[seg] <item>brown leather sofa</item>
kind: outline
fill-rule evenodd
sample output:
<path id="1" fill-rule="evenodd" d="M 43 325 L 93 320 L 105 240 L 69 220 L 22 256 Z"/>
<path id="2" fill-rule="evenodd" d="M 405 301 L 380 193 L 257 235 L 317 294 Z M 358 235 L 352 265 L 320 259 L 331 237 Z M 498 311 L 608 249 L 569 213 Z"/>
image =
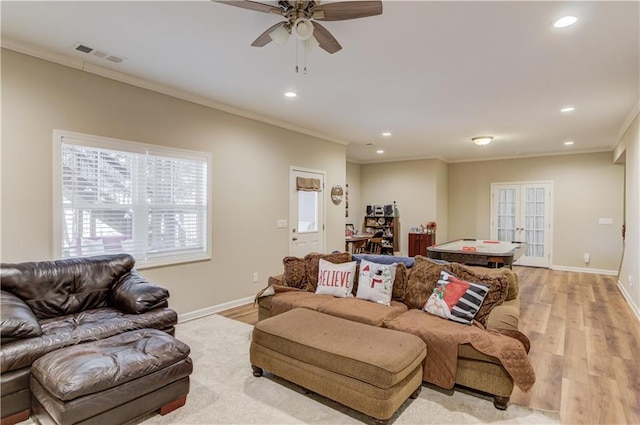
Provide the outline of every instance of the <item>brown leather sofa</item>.
<path id="1" fill-rule="evenodd" d="M 162 330 L 173 336 L 177 313 L 168 307 L 168 290 L 147 282 L 134 268 L 135 260 L 129 254 L 117 254 L 55 261 L 33 262 L 14 264 L 4 263 L 0 265 L 0 308 L 1 320 L 0 375 L 2 425 L 8 424 L 27 419 L 31 408 L 30 371 L 33 362 L 44 355 L 64 347 L 102 339 L 133 330 L 150 328 Z"/>
<path id="2" fill-rule="evenodd" d="M 519 306 L 517 275 L 510 269 L 493 269 L 468 267 L 455 263 L 442 262 L 438 264 L 422 257 L 416 257 L 415 261 L 421 263 L 421 267 L 414 267 L 414 258 L 406 257 L 354 255 L 347 253 L 319 254 L 314 253 L 301 258 L 287 257 L 283 260 L 284 274 L 270 277 L 270 286 L 257 295 L 259 321 L 284 311 L 301 307 L 372 325 L 407 331 L 420 335 L 413 330 L 394 325 L 398 320 L 415 324 L 416 320 L 400 320 L 404 317 L 421 318 L 418 313 L 432 292 L 440 272 L 444 267 L 463 279 L 480 282 L 502 287 L 502 298 L 489 301 L 494 304 L 486 316 L 480 320 L 482 325 L 519 340 L 528 352 L 529 340 L 518 332 Z M 352 298 L 335 299 L 329 296 L 313 294 L 317 283 L 318 263 L 320 257 L 336 264 L 364 258 L 374 262 L 399 263 L 390 307 Z M 479 351 L 470 343 L 459 344 L 457 355 L 457 370 L 455 374 L 455 384 L 493 396 L 495 408 L 506 409 L 514 386 L 514 381 L 499 359 Z M 533 373 L 525 353 L 525 366 Z"/>

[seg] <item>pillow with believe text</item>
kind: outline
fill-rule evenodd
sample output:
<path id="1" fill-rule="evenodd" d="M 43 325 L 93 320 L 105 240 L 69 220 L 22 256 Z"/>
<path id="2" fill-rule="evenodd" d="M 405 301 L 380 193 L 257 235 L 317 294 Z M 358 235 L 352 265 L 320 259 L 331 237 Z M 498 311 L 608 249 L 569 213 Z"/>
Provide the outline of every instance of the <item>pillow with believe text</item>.
<path id="1" fill-rule="evenodd" d="M 336 264 L 320 259 L 319 261 L 318 282 L 315 294 L 322 294 L 345 298 L 352 296 L 352 292 L 356 268 L 356 261 L 344 263 Z"/>
<path id="2" fill-rule="evenodd" d="M 363 259 L 360 264 L 360 270 L 358 280 L 358 286 L 356 298 L 372 301 L 381 304 L 389 306 L 392 296 L 393 288 L 396 272 L 396 263 L 387 265 L 370 262 Z"/>

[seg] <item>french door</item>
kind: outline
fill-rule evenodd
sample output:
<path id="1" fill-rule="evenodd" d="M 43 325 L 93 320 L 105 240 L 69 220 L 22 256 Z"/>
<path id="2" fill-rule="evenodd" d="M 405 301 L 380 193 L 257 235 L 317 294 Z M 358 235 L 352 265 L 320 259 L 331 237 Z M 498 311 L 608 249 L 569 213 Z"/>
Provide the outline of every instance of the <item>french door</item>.
<path id="1" fill-rule="evenodd" d="M 311 252 L 324 252 L 325 235 L 324 216 L 324 172 L 291 167 L 290 173 L 289 218 L 289 252 L 290 256 L 302 257 Z"/>
<path id="2" fill-rule="evenodd" d="M 527 243 L 527 249 L 525 253 L 516 264 L 526 266 L 549 267 L 551 263 L 551 239 L 552 231 L 551 224 L 552 182 L 528 182 L 526 183 L 496 183 L 492 184 L 491 238 L 503 241 L 521 241 Z"/>

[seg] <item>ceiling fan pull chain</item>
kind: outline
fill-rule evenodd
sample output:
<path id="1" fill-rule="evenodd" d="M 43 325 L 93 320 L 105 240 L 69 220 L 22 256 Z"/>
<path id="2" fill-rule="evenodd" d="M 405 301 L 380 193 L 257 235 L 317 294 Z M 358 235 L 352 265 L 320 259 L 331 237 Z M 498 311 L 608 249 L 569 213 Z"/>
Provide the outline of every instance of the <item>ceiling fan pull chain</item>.
<path id="1" fill-rule="evenodd" d="M 306 44 L 302 41 L 299 42 L 302 44 L 303 52 L 303 63 L 304 69 L 303 67 L 303 72 L 306 76 L 307 72 L 307 51 Z"/>
<path id="2" fill-rule="evenodd" d="M 296 43 L 296 66 L 295 68 L 297 74 L 299 70 L 299 43 Z"/>

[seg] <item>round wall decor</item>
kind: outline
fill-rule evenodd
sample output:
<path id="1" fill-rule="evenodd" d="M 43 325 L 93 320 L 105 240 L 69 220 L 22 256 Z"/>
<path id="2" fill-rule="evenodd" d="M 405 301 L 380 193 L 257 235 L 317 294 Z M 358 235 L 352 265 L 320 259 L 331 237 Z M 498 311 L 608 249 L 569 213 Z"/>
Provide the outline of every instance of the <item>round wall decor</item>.
<path id="1" fill-rule="evenodd" d="M 332 202 L 336 205 L 339 205 L 342 201 L 344 193 L 342 186 L 338 185 L 334 185 L 331 190 L 331 198 Z"/>

